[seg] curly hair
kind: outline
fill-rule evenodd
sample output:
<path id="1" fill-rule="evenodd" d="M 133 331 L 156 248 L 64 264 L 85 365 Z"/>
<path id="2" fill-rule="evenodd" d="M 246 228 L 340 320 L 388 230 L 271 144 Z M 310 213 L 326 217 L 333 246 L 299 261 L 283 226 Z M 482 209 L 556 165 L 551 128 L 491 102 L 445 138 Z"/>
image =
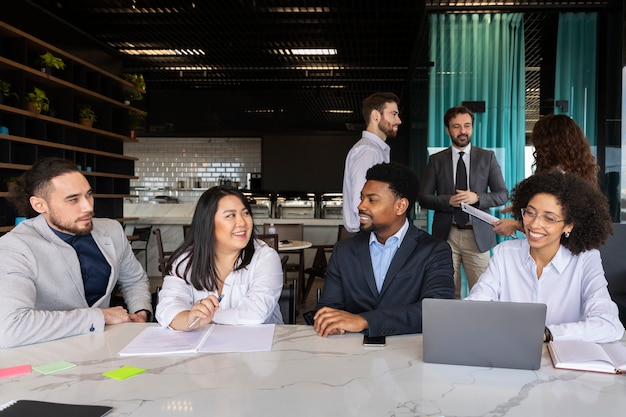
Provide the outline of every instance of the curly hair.
<path id="1" fill-rule="evenodd" d="M 588 141 L 580 127 L 569 116 L 552 114 L 544 116 L 537 121 L 532 131 L 531 142 L 535 149 L 533 155 L 535 159 L 534 165 L 536 173 L 552 170 L 557 170 L 576 174 L 598 186 L 598 176 L 599 168 L 591 151 Z"/>
<path id="2" fill-rule="evenodd" d="M 407 166 L 397 163 L 382 163 L 372 166 L 366 173 L 366 180 L 379 181 L 389 184 L 390 190 L 399 198 L 406 198 L 409 203 L 407 211 L 407 216 L 414 205 L 419 189 L 419 181 L 416 174 Z"/>
<path id="3" fill-rule="evenodd" d="M 512 197 L 513 215 L 518 221 L 522 220 L 521 211 L 535 195 L 544 193 L 554 196 L 561 206 L 565 223 L 574 225 L 569 237 L 561 236 L 561 245 L 567 248 L 575 255 L 587 250 L 600 248 L 613 232 L 612 223 L 607 198 L 599 191 L 598 187 L 574 174 L 555 171 L 546 171 L 529 177 L 516 185 L 512 191 Z"/>

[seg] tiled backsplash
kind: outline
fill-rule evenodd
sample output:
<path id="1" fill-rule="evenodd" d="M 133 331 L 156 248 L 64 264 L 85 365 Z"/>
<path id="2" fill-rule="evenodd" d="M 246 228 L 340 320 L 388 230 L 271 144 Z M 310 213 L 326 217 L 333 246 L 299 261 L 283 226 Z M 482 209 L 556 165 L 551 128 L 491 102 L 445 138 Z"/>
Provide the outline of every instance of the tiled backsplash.
<path id="1" fill-rule="evenodd" d="M 146 202 L 158 195 L 166 195 L 178 198 L 179 202 L 188 202 L 195 203 L 204 190 L 193 190 L 199 181 L 200 188 L 204 189 L 216 185 L 221 177 L 231 181 L 239 182 L 241 188 L 246 185 L 247 172 L 261 172 L 261 138 L 184 138 L 140 137 L 136 143 L 124 143 L 124 155 L 140 158 L 135 163 L 135 173 L 140 179 L 131 181 L 131 193 L 139 194 L 139 199 L 133 199 L 133 203 Z M 184 189 L 180 190 L 179 181 L 184 185 Z"/>

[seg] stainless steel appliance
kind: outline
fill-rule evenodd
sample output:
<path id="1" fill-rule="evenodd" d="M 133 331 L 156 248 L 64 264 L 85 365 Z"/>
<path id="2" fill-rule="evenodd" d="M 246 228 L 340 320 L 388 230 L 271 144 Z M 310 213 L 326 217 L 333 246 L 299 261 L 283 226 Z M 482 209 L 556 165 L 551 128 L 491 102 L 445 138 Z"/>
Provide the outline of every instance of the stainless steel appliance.
<path id="1" fill-rule="evenodd" d="M 151 203 L 156 204 L 176 204 L 178 203 L 178 199 L 174 197 L 163 195 L 159 195 L 161 196 L 156 196 L 152 199 L 150 201 Z"/>
<path id="2" fill-rule="evenodd" d="M 343 202 L 342 193 L 325 193 L 320 195 L 320 207 L 319 211 L 320 215 L 320 218 L 331 219 L 342 219 L 342 210 Z"/>
<path id="3" fill-rule="evenodd" d="M 255 219 L 264 218 L 272 218 L 272 201 L 270 193 L 262 192 L 244 192 L 244 194 L 250 203 L 252 211 L 252 214 Z"/>
<path id="4" fill-rule="evenodd" d="M 246 185 L 248 190 L 259 190 L 261 189 L 261 185 L 262 179 L 261 173 L 247 173 L 247 183 Z"/>
<path id="5" fill-rule="evenodd" d="M 314 193 L 278 193 L 276 197 L 275 208 L 276 218 L 291 219 L 315 218 L 316 210 L 316 201 Z"/>

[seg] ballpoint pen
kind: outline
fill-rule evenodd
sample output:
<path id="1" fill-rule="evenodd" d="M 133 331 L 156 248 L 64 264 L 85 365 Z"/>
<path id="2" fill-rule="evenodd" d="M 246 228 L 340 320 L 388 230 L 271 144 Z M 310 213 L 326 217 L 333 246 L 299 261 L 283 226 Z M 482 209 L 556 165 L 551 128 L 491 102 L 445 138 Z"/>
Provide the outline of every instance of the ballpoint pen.
<path id="1" fill-rule="evenodd" d="M 198 317 L 197 318 L 193 320 L 193 322 L 187 327 L 190 328 L 191 328 L 197 324 L 201 319 L 202 318 Z M 221 302 L 222 298 L 223 300 L 223 295 L 220 295 L 218 298 L 218 302 Z"/>

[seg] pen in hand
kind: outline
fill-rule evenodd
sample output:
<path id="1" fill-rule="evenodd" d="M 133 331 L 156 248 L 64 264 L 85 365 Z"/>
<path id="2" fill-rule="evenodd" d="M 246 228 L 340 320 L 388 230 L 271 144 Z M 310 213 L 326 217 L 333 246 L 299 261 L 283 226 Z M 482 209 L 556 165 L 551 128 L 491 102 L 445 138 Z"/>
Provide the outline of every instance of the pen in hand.
<path id="1" fill-rule="evenodd" d="M 200 317 L 196 317 L 188 327 L 188 329 L 191 328 L 197 324 L 201 319 Z M 218 302 L 221 302 L 222 298 L 223 300 L 223 295 L 220 295 L 218 298 Z"/>

